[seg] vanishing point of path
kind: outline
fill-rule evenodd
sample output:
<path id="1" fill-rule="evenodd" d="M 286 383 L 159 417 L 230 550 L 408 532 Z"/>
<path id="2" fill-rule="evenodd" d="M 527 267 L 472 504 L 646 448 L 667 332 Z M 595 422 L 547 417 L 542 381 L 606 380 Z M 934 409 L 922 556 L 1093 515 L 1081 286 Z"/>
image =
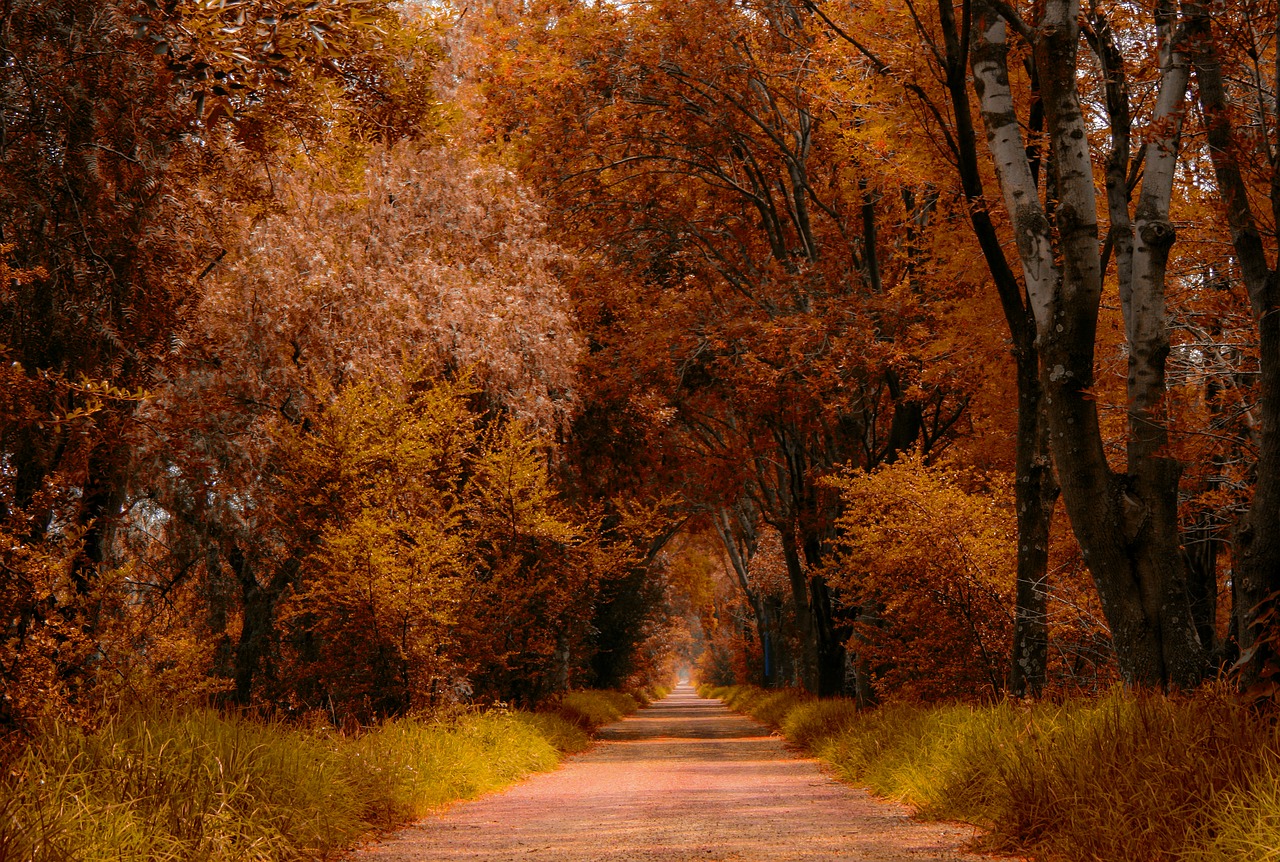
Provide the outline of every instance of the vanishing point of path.
<path id="1" fill-rule="evenodd" d="M 717 701 L 702 700 L 686 685 L 663 700 L 601 731 L 599 744 L 550 773 L 540 774 L 503 792 L 452 807 L 355 854 L 353 862 L 703 862 L 790 862 L 979 860 L 959 849 L 972 832 L 947 825 L 914 823 L 901 807 L 880 801 L 823 773 L 814 761 L 797 756 L 760 724 L 729 711 Z"/>

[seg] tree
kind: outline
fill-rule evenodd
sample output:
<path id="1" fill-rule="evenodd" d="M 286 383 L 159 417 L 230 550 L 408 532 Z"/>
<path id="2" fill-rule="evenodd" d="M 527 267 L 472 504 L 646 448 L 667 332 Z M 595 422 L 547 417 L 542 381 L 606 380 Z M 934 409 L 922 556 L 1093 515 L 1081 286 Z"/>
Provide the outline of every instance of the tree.
<path id="1" fill-rule="evenodd" d="M 259 682 L 272 689 L 275 670 L 261 663 L 276 651 L 275 604 L 297 579 L 313 538 L 282 530 L 279 514 L 292 504 L 277 480 L 288 468 L 273 428 L 278 422 L 305 428 L 342 388 L 371 379 L 397 379 L 406 361 L 430 375 L 473 380 L 485 414 L 514 417 L 539 433 L 554 434 L 564 425 L 573 403 L 577 335 L 558 286 L 559 272 L 573 263 L 543 232 L 537 209 L 507 173 L 427 144 L 403 142 L 396 146 L 368 145 L 275 177 L 281 211 L 261 220 L 210 276 L 188 368 L 159 392 L 144 475 L 158 507 L 172 516 L 170 543 L 177 550 L 169 577 L 205 577 L 214 595 L 231 597 L 225 608 L 211 610 L 212 638 L 235 638 L 223 667 L 236 681 L 235 698 L 247 703 Z"/>
<path id="2" fill-rule="evenodd" d="M 1047 569 L 1049 538 L 1058 486 L 1052 472 L 1044 422 L 1034 319 L 1026 293 L 1009 262 L 985 196 L 983 167 L 979 160 L 967 73 L 968 6 L 959 22 L 950 3 L 939 3 L 937 20 L 927 20 L 915 6 L 905 7 L 906 20 L 871 12 L 854 22 L 834 19 L 824 3 L 808 2 L 804 4 L 838 40 L 854 51 L 852 76 L 840 72 L 832 76 L 834 89 L 870 90 L 857 107 L 844 108 L 853 114 L 852 128 L 860 136 L 888 136 L 881 117 L 906 114 L 915 124 L 895 146 L 898 161 L 925 160 L 919 170 L 936 183 L 949 174 L 958 183 L 968 221 L 995 288 L 1012 342 L 1017 398 L 1013 492 L 1018 523 L 1016 608 L 1009 684 L 1015 694 L 1037 694 L 1044 685 L 1048 658 Z M 1034 104 L 1028 121 L 1033 130 L 1040 128 L 1041 114 Z M 1027 152 L 1034 173 L 1038 174 L 1040 158 L 1034 148 Z M 837 69 L 846 70 L 851 60 L 837 57 Z"/>
<path id="3" fill-rule="evenodd" d="M 69 590 L 60 590 L 6 612 L 7 636 L 22 642 L 58 617 L 92 641 L 115 602 L 97 594 L 96 581 L 115 565 L 122 521 L 133 508 L 134 459 L 145 431 L 139 415 L 148 393 L 181 364 L 184 340 L 199 300 L 199 281 L 237 226 L 236 213 L 242 205 L 259 205 L 269 196 L 256 169 L 280 150 L 283 126 L 316 131 L 314 94 L 325 89 L 331 54 L 348 57 L 368 31 L 352 4 L 238 4 L 234 10 L 201 4 L 87 3 L 80 0 L 44 0 L 7 6 L 0 18 L 0 187 L 0 242 L 21 278 L 7 278 L 0 302 L 0 350 L 12 375 L 14 406 L 0 421 L 0 445 L 6 470 L 3 514 L 33 550 L 43 542 L 73 542 Z M 88 672 L 95 651 L 78 652 L 67 645 L 60 673 L 69 678 Z M 382 16 L 380 3 L 359 8 Z M 261 40 L 264 28 L 281 36 Z"/>
<path id="4" fill-rule="evenodd" d="M 815 480 L 846 459 L 890 460 L 917 442 L 939 446 L 962 413 L 965 400 L 946 373 L 926 368 L 924 340 L 931 312 L 919 283 L 928 268 L 927 249 L 903 240 L 912 253 L 887 257 L 886 222 L 906 232 L 933 219 L 937 198 L 910 190 L 881 194 L 866 181 L 846 181 L 830 158 L 810 89 L 806 34 L 791 11 L 771 4 L 700 7 L 663 4 L 631 12 L 569 4 L 556 8 L 554 21 L 512 20 L 490 44 L 517 44 L 518 51 L 492 54 L 481 68 L 495 135 L 510 142 L 510 159 L 557 204 L 559 225 L 631 275 L 619 285 L 587 285 L 575 295 L 597 345 L 590 363 L 632 380 L 611 388 L 636 391 L 670 415 L 669 450 L 701 478 L 687 487 L 692 505 L 711 509 L 743 496 L 782 536 L 805 652 L 806 685 L 831 692 L 844 683 L 844 652 L 828 591 L 817 571 L 834 515 L 834 499 Z M 559 107 L 552 117 L 534 110 L 535 105 Z"/>
<path id="5" fill-rule="evenodd" d="M 1176 13 L 1171 3 L 1157 3 L 1154 22 L 1159 56 L 1158 96 L 1149 117 L 1137 208 L 1132 203 L 1130 143 L 1134 112 L 1120 44 L 1104 11 L 1092 11 L 1086 18 L 1106 86 L 1105 113 L 1111 131 L 1107 166 L 1109 244 L 1100 244 L 1089 127 L 1081 93 L 1079 5 L 1071 2 L 1048 2 L 1031 22 L 1024 22 L 1008 7 L 983 1 L 964 5 L 964 32 L 972 31 L 971 63 L 987 139 L 1022 264 L 1026 290 L 1035 319 L 1049 440 L 1069 517 L 1102 598 L 1124 677 L 1134 684 L 1193 686 L 1207 669 L 1207 651 L 1198 634 L 1191 605 L 1187 571 L 1178 542 L 1177 496 L 1180 465 L 1169 455 L 1165 365 L 1170 345 L 1164 313 L 1165 271 L 1175 235 L 1169 211 L 1190 66 L 1176 35 Z M 1114 249 L 1129 352 L 1127 465 L 1122 473 L 1111 469 L 1103 444 L 1094 389 L 1097 322 L 1103 289 L 1104 253 Z M 1049 191 L 1043 201 L 1015 109 L 1006 32 L 1012 26 L 1028 44 L 1043 105 Z"/>
<path id="6" fill-rule="evenodd" d="M 1280 123 L 1275 108 L 1275 86 L 1263 84 L 1262 64 L 1268 55 L 1277 63 L 1275 44 L 1245 44 L 1245 58 L 1233 61 L 1228 52 L 1228 27 L 1241 26 L 1245 34 L 1274 17 L 1275 10 L 1251 6 L 1234 13 L 1198 2 L 1184 4 L 1186 52 L 1194 69 L 1199 103 L 1204 115 L 1209 154 L 1240 277 L 1244 284 L 1259 343 L 1259 394 L 1256 410 L 1258 453 L 1252 502 L 1237 526 L 1234 545 L 1235 613 L 1237 634 L 1242 652 L 1242 683 L 1247 687 L 1263 682 L 1273 688 L 1277 671 L 1276 600 L 1280 593 L 1280 541 L 1275 534 L 1280 518 L 1280 322 L 1276 317 L 1278 268 L 1271 263 L 1267 240 L 1274 236 L 1276 215 L 1280 210 L 1280 173 L 1276 152 Z M 1233 94 L 1229 80 L 1236 63 L 1247 71 Z M 1271 212 L 1260 225 L 1259 208 L 1269 200 Z M 1249 103 L 1248 120 L 1242 120 L 1242 104 Z"/>
<path id="7" fill-rule="evenodd" d="M 291 525 L 293 553 L 303 554 L 296 578 L 284 589 L 277 611 L 283 667 L 275 684 L 283 701 L 366 720 L 453 701 L 465 694 L 532 705 L 582 679 L 589 654 L 589 623 L 601 583 L 628 566 L 626 549 L 602 541 L 591 522 L 579 523 L 558 500 L 536 439 L 515 422 L 488 420 L 474 408 L 467 383 L 433 379 L 411 368 L 404 377 L 349 384 L 313 414 L 309 429 L 277 422 L 285 471 L 279 478 L 286 503 L 276 516 Z"/>

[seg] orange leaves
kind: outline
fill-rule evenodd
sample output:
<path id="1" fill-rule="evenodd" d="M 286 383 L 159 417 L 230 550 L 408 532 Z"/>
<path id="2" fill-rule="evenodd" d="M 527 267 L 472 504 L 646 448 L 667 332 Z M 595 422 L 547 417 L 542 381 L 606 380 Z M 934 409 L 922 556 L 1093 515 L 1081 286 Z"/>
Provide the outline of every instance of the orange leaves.
<path id="1" fill-rule="evenodd" d="M 299 374 L 302 383 L 335 386 L 347 377 L 398 366 L 407 355 L 435 370 L 464 369 L 472 373 L 491 403 L 543 429 L 563 425 L 572 407 L 578 338 L 560 281 L 575 261 L 547 237 L 540 207 L 507 171 L 484 165 L 457 151 L 405 143 L 394 149 L 372 149 L 349 189 L 301 172 L 283 180 L 286 211 L 262 222 L 211 289 L 207 320 L 228 346 L 252 337 L 243 347 L 276 369 L 266 376 L 276 381 Z"/>
<path id="2" fill-rule="evenodd" d="M 852 646 L 866 659 L 886 693 L 918 697 L 971 696 L 981 689 L 993 697 L 1003 689 L 1006 658 L 1012 627 L 1012 593 L 1016 540 L 1006 501 L 1013 493 L 1001 476 L 979 476 L 925 465 L 919 458 L 909 457 L 870 473 L 852 472 L 830 482 L 839 489 L 846 510 L 838 522 L 837 553 L 822 571 L 847 604 L 859 609 Z"/>

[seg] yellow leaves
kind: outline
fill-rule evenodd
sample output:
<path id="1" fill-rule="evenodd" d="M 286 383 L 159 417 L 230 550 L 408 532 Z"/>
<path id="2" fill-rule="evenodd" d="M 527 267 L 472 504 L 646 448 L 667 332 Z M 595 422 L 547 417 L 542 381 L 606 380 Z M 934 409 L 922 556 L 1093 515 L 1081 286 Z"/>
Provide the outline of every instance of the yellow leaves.
<path id="1" fill-rule="evenodd" d="M 860 608 L 869 621 L 856 625 L 855 648 L 873 664 L 883 662 L 885 685 L 908 695 L 970 694 L 975 685 L 999 689 L 1011 626 L 1011 595 L 1016 563 L 1013 519 L 1005 506 L 1012 495 L 1006 476 L 968 473 L 924 464 L 919 457 L 909 457 L 869 473 L 855 470 L 829 482 L 839 489 L 844 506 L 836 555 L 822 570 L 847 604 Z"/>
<path id="2" fill-rule="evenodd" d="M 468 500 L 470 512 L 486 521 L 485 532 L 511 536 L 536 536 L 552 541 L 569 543 L 574 540 L 577 530 L 564 516 L 549 478 L 545 451 L 539 451 L 539 442 L 517 423 L 506 423 L 488 434 L 489 443 L 472 463 Z"/>
<path id="3" fill-rule="evenodd" d="M 15 286 L 23 286 L 48 277 L 46 269 L 38 265 L 32 268 L 15 268 L 10 264 L 9 259 L 16 246 L 12 243 L 0 243 L 0 299 L 9 299 L 11 288 Z"/>
<path id="4" fill-rule="evenodd" d="M 925 466 L 918 458 L 909 458 L 867 474 L 860 472 L 831 481 L 840 489 L 846 512 L 841 519 L 843 570 L 832 576 L 837 586 L 845 577 L 896 578 L 904 576 L 927 578 L 974 578 L 995 584 L 1008 577 L 1013 557 L 1007 519 L 987 494 L 971 494 L 958 484 L 957 478 Z"/>
<path id="5" fill-rule="evenodd" d="M 402 377 L 347 384 L 308 420 L 309 430 L 278 428 L 288 470 L 283 480 L 285 498 L 294 504 L 295 533 L 314 536 L 314 550 L 303 563 L 299 579 L 280 616 L 309 646 L 293 655 L 297 675 L 355 710 L 367 698 L 385 698 L 383 709 L 406 709 L 449 680 L 468 674 L 475 689 L 503 691 L 503 675 L 514 674 L 528 685 L 547 686 L 560 642 L 583 637 L 599 581 L 631 558 L 606 546 L 595 522 L 582 523 L 557 496 L 548 468 L 548 448 L 521 424 L 478 414 L 469 401 L 477 392 L 467 383 L 431 378 L 420 366 Z"/>
<path id="6" fill-rule="evenodd" d="M 301 532 L 316 534 L 316 550 L 304 561 L 298 585 L 282 610 L 281 618 L 313 638 L 318 656 L 301 669 L 344 703 L 378 695 L 406 707 L 418 688 L 427 688 L 454 669 L 448 648 L 467 565 L 459 495 L 468 458 L 479 440 L 475 417 L 466 406 L 467 387 L 412 375 L 404 380 L 349 385 L 314 418 L 310 433 L 281 428 L 285 457 L 294 470 L 285 478 L 285 492 L 297 505 Z"/>

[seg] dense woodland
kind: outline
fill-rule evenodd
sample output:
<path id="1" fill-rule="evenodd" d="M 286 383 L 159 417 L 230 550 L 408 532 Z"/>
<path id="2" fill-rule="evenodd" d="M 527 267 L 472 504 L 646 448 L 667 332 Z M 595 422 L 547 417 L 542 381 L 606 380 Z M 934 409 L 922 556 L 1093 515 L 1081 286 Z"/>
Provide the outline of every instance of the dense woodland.
<path id="1" fill-rule="evenodd" d="M 384 3 L 379 0 L 13 0 L 0 13 L 0 626 L 0 727 L 20 731 L 53 714 L 89 722 L 117 702 L 204 703 L 356 723 L 459 702 L 534 704 L 568 688 L 648 685 L 695 658 L 702 678 L 880 700 L 994 699 L 1132 686 L 1185 690 L 1225 674 L 1253 699 L 1270 697 L 1280 682 L 1280 332 L 1276 223 L 1280 213 L 1280 11 L 1274 2 L 920 0 Z"/>

